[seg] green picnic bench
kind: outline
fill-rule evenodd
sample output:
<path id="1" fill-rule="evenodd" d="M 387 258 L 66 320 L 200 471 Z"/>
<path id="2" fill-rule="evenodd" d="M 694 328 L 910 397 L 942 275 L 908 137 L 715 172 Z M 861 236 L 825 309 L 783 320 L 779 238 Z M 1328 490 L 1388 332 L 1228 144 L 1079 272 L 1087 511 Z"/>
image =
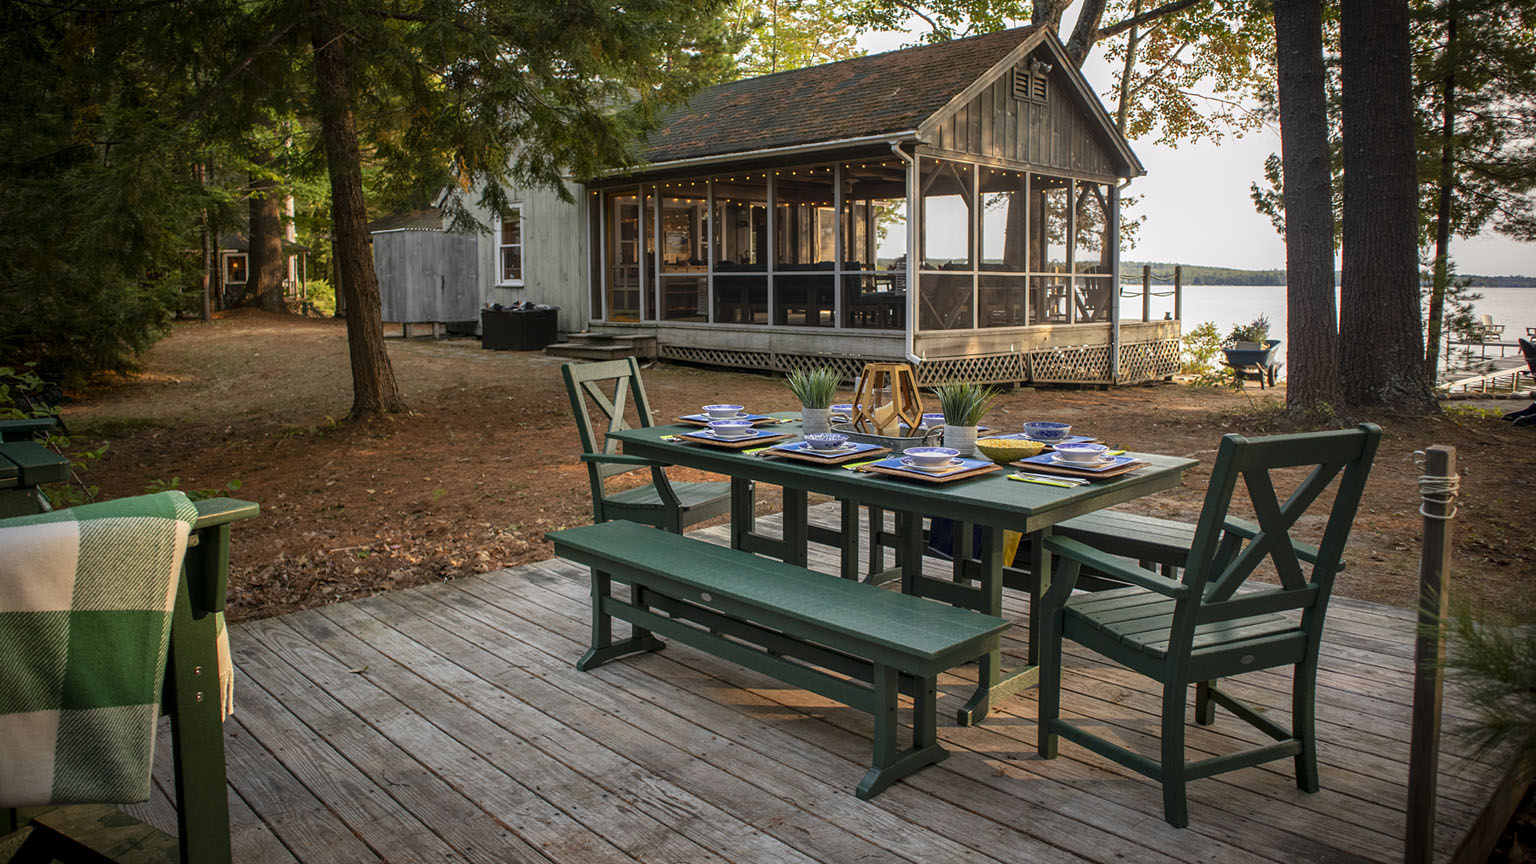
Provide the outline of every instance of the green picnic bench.
<path id="1" fill-rule="evenodd" d="M 33 435 L 53 429 L 56 422 L 51 418 L 0 421 L 0 517 L 26 515 L 48 507 L 37 487 L 46 483 L 64 482 L 69 477 L 69 463 L 67 458 L 33 441 Z"/>
<path id="2" fill-rule="evenodd" d="M 938 674 L 996 649 L 1009 623 L 1002 619 L 814 571 L 626 521 L 612 521 L 547 534 L 559 556 L 591 567 L 592 645 L 576 665 L 585 671 L 617 658 L 664 647 L 657 633 L 873 715 L 873 764 L 856 789 L 857 797 L 868 800 L 897 780 L 948 756 L 936 739 L 936 683 Z M 908 693 L 914 701 L 911 747 L 898 751 L 897 693 Z M 631 637 L 614 642 L 610 622 L 614 616 L 632 624 Z M 628 603 L 610 593 L 613 580 L 632 586 Z"/>

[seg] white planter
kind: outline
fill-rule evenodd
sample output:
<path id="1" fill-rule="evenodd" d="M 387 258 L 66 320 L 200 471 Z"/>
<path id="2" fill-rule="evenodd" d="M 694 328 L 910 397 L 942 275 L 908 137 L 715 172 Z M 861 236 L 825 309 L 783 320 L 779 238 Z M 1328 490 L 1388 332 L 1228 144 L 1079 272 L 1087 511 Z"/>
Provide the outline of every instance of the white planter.
<path id="1" fill-rule="evenodd" d="M 812 408 L 802 407 L 803 433 L 822 433 L 830 431 L 830 408 Z"/>
<path id="2" fill-rule="evenodd" d="M 957 449 L 961 457 L 972 457 L 975 452 L 975 443 L 978 433 L 978 426 L 957 426 L 946 424 L 943 428 L 943 447 Z"/>

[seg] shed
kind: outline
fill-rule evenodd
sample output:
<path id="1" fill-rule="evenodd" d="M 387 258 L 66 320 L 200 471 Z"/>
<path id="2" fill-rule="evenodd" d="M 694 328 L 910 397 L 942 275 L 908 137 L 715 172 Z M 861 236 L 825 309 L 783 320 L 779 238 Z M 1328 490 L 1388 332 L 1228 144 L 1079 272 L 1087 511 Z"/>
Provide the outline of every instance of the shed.
<path id="1" fill-rule="evenodd" d="M 587 180 L 591 330 L 654 337 L 662 358 L 778 371 L 826 363 L 852 375 L 868 360 L 908 359 L 917 364 L 919 380 L 1130 382 L 1168 376 L 1179 367 L 1179 321 L 1123 321 L 1119 311 L 1120 185 L 1145 171 L 1049 28 L 1031 26 L 722 84 L 706 90 L 669 116 L 649 140 L 643 169 Z"/>
<path id="2" fill-rule="evenodd" d="M 442 206 L 393 213 L 369 223 L 374 263 L 380 290 L 382 320 L 407 324 L 417 323 L 450 324 L 477 321 L 481 302 L 477 267 L 478 241 L 475 235 L 451 232 L 445 226 Z"/>

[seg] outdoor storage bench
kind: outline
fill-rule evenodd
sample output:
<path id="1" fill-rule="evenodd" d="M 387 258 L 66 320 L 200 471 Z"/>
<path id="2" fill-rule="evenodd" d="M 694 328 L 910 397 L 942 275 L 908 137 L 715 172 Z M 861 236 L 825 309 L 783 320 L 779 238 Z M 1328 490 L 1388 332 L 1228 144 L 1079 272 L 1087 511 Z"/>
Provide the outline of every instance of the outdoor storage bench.
<path id="1" fill-rule="evenodd" d="M 626 521 L 613 521 L 550 533 L 557 555 L 592 567 L 592 647 L 577 663 L 583 671 L 628 654 L 661 649 L 657 633 L 871 714 L 874 720 L 873 764 L 857 788 L 858 798 L 869 799 L 897 780 L 948 756 L 936 739 L 937 675 L 998 648 L 1007 620 L 814 571 Z M 912 740 L 909 749 L 898 750 L 897 693 L 907 693 L 914 699 Z M 613 616 L 632 624 L 631 636 L 615 643 L 610 629 Z M 632 586 L 628 603 L 610 593 L 613 580 Z"/>

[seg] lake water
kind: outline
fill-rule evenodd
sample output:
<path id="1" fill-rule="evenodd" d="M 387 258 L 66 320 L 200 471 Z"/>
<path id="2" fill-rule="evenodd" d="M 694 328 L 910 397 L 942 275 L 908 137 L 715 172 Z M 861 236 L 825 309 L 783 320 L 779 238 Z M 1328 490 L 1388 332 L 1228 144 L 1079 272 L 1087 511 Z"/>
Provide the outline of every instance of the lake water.
<path id="1" fill-rule="evenodd" d="M 1236 324 L 1249 322 L 1261 314 L 1269 317 L 1272 338 L 1286 341 L 1286 299 L 1284 286 L 1221 286 L 1199 285 L 1183 287 L 1183 328 L 1185 332 L 1206 321 L 1213 321 L 1223 336 Z M 1484 296 L 1475 303 L 1475 314 L 1490 314 L 1495 324 L 1505 324 L 1503 339 L 1509 341 L 1526 336 L 1526 327 L 1536 327 L 1536 289 L 1501 287 L 1473 287 L 1473 291 Z M 1137 296 L 1122 298 L 1124 320 L 1139 320 L 1141 309 L 1140 284 L 1124 286 L 1126 292 L 1137 291 Z M 1159 320 L 1174 309 L 1171 295 L 1152 297 L 1151 316 Z M 1173 290 L 1170 285 L 1153 284 L 1154 293 Z M 1277 358 L 1284 362 L 1286 343 L 1282 341 Z"/>

